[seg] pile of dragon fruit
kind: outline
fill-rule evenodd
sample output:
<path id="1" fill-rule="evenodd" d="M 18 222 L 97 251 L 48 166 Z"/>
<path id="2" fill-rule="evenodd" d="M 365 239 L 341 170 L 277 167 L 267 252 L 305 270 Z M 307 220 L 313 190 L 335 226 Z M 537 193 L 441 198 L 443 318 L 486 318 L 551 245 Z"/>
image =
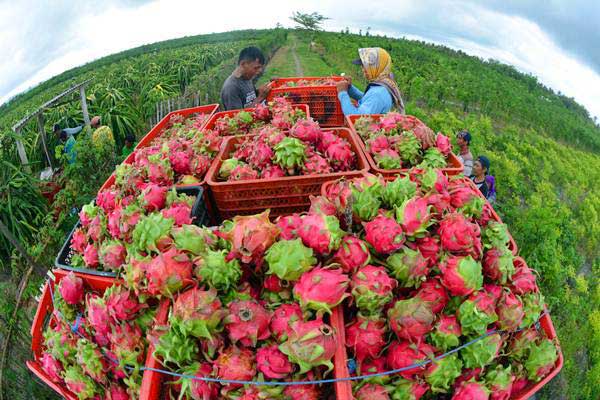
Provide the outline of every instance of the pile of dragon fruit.
<path id="1" fill-rule="evenodd" d="M 337 80 L 333 78 L 322 78 L 320 79 L 303 79 L 291 81 L 284 82 L 279 85 L 274 85 L 273 88 L 296 87 L 302 87 L 325 86 L 336 86 Z"/>
<path id="2" fill-rule="evenodd" d="M 356 168 L 357 157 L 349 142 L 334 131 L 322 130 L 317 122 L 310 119 L 300 119 L 286 131 L 272 126 L 266 126 L 259 130 L 255 136 L 251 136 L 239 141 L 236 149 L 230 154 L 230 158 L 223 160 L 217 175 L 221 180 L 234 181 L 253 179 L 263 179 L 278 178 L 288 176 L 324 174 L 335 172 L 349 171 Z"/>
<path id="3" fill-rule="evenodd" d="M 138 399 L 143 373 L 140 368 L 144 366 L 148 349 L 148 342 L 146 335 L 153 325 L 157 308 L 152 302 L 146 303 L 139 302 L 136 296 L 122 286 L 116 284 L 110 287 L 103 293 L 96 293 L 86 286 L 83 280 L 71 272 L 60 280 L 54 291 L 54 309 L 49 325 L 44 334 L 43 351 L 39 362 L 51 381 L 67 388 L 80 399 L 110 399 L 115 400 Z"/>
<path id="4" fill-rule="evenodd" d="M 462 178 L 450 180 L 438 170 L 411 169 L 409 173 L 388 181 L 372 175 L 351 181 L 341 180 L 325 188 L 326 196 L 317 201 L 322 214 L 339 217 L 346 232 L 324 228 L 315 236 L 329 235 L 329 243 L 341 243 L 334 257 L 339 264 L 343 278 L 338 284 L 348 301 L 345 313 L 347 355 L 356 362 L 356 375 L 366 375 L 404 368 L 436 357 L 480 337 L 485 337 L 455 352 L 421 367 L 407 369 L 397 374 L 373 377 L 353 384 L 356 400 L 429 398 L 426 394 L 459 400 L 474 399 L 509 399 L 529 385 L 540 380 L 552 370 L 558 357 L 556 345 L 534 326 L 544 310 L 544 300 L 537 286 L 535 273 L 519 258 L 515 258 L 509 247 L 510 236 L 505 225 L 492 219 L 489 206 Z M 330 289 L 322 293 L 335 293 Z"/>
<path id="5" fill-rule="evenodd" d="M 395 112 L 391 112 L 380 118 L 372 116 L 363 116 L 354 121 L 355 130 L 363 140 L 367 151 L 380 169 L 407 169 L 412 167 L 425 168 L 445 168 L 447 164 L 446 158 L 451 153 L 451 144 L 449 138 L 441 133 L 434 134 L 432 130 L 414 116 L 404 115 Z"/>

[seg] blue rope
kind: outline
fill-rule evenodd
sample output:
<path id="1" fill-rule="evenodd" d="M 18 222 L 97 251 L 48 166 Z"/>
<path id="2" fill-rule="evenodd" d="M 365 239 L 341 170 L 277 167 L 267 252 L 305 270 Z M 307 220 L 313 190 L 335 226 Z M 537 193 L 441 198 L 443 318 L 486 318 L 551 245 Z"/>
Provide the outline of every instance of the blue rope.
<path id="1" fill-rule="evenodd" d="M 517 333 L 528 328 L 520 328 L 513 332 L 506 332 L 494 329 L 487 332 L 487 333 L 449 351 L 433 358 L 404 367 L 392 370 L 377 373 L 340 378 L 322 379 L 318 380 L 285 382 L 277 381 L 266 381 L 262 382 L 258 381 L 233 380 L 205 377 L 200 377 L 193 375 L 182 374 L 157 368 L 145 367 L 138 368 L 141 371 L 150 371 L 181 378 L 224 384 L 253 385 L 256 386 L 286 386 L 309 385 L 316 385 L 340 382 L 357 381 L 372 378 L 391 375 L 425 366 L 435 361 L 440 360 L 461 350 L 495 333 Z M 72 332 L 84 337 L 78 330 L 81 317 L 79 313 L 76 320 L 71 327 Z M 542 317 L 546 315 L 546 311 L 543 311 L 533 326 L 539 330 L 539 322 Z M 108 359 L 115 364 L 119 364 L 118 360 L 114 359 L 103 352 L 104 357 Z M 54 298 L 50 283 L 49 284 L 50 291 L 54 305 Z M 131 371 L 136 369 L 130 366 L 124 366 Z M 351 366 L 355 361 L 351 359 L 347 361 Z M 58 314 L 62 318 L 64 318 L 59 310 Z"/>

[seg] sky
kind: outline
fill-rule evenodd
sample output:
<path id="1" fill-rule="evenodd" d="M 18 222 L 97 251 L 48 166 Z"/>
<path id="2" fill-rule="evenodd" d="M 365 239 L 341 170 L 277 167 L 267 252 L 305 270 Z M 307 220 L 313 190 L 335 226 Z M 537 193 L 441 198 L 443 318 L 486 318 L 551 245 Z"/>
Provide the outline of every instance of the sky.
<path id="1" fill-rule="evenodd" d="M 485 59 L 492 58 L 514 66 L 521 71 L 535 75 L 542 83 L 575 99 L 587 108 L 592 116 L 600 116 L 600 0 L 464 0 L 460 1 L 440 0 L 360 0 L 244 1 L 222 0 L 217 2 L 197 0 L 92 0 L 78 1 L 56 0 L 0 0 L 0 103 L 25 90 L 66 70 L 110 54 L 148 43 L 185 36 L 247 28 L 272 28 L 278 23 L 291 28 L 294 23 L 288 18 L 293 11 L 310 12 L 316 11 L 330 18 L 324 25 L 324 29 L 338 31 L 348 26 L 353 33 L 370 27 L 371 32 L 442 44 Z"/>

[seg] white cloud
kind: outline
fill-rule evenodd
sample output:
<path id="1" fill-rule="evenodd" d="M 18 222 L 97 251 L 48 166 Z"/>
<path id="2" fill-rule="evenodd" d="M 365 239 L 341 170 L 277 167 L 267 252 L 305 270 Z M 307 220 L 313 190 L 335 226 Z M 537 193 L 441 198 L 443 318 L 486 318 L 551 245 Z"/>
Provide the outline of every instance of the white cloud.
<path id="1" fill-rule="evenodd" d="M 373 0 L 366 3 L 355 0 L 337 1 L 306 0 L 296 4 L 274 0 L 247 2 L 224 0 L 217 2 L 174 0 L 159 0 L 135 6 L 130 3 L 123 5 L 116 1 L 87 7 L 78 2 L 63 1 L 54 6 L 51 21 L 60 21 L 61 12 L 68 17 L 66 29 L 46 29 L 41 37 L 33 35 L 35 24 L 44 22 L 47 14 L 40 7 L 31 15 L 32 21 L 24 18 L 32 7 L 4 3 L 0 5 L 0 21 L 6 25 L 1 28 L 0 52 L 0 74 L 8 82 L 18 80 L 20 84 L 9 87 L 0 83 L 0 102 L 63 71 L 109 54 L 147 43 L 189 35 L 249 28 L 270 28 L 278 22 L 291 27 L 288 17 L 296 10 L 309 12 L 316 10 L 331 18 L 325 26 L 336 31 L 348 25 L 353 31 L 370 26 L 373 31 L 395 36 L 405 36 L 442 44 L 485 58 L 494 58 L 537 76 L 541 82 L 572 97 L 587 107 L 592 114 L 600 117 L 600 75 L 565 52 L 536 24 L 526 19 L 497 12 L 469 2 L 450 2 L 427 0 L 416 2 L 405 0 Z M 5 23 L 25 19 L 27 25 Z M 56 34 L 56 41 L 47 40 Z"/>

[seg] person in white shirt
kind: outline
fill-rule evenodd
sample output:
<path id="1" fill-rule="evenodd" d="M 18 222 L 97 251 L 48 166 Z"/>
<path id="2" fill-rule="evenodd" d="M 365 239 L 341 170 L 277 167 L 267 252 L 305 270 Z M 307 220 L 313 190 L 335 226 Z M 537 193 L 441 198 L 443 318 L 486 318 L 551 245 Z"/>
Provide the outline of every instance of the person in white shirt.
<path id="1" fill-rule="evenodd" d="M 473 164 L 474 160 L 469 148 L 471 137 L 470 133 L 466 130 L 458 133 L 456 137 L 457 139 L 457 143 L 460 149 L 459 152 L 458 157 L 464 167 L 463 172 L 464 176 L 469 177 L 472 175 Z"/>

